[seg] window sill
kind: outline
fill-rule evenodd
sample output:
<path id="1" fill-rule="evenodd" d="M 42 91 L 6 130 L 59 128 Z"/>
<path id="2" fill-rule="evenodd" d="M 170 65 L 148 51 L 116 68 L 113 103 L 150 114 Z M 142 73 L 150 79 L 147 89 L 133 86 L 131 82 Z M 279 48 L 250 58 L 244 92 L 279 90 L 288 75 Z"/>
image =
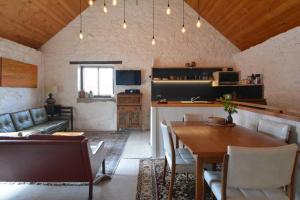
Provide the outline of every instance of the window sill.
<path id="1" fill-rule="evenodd" d="M 115 102 L 115 99 L 112 97 L 102 97 L 104 98 L 98 97 L 100 98 L 77 98 L 77 103 L 86 103 L 101 102 Z"/>

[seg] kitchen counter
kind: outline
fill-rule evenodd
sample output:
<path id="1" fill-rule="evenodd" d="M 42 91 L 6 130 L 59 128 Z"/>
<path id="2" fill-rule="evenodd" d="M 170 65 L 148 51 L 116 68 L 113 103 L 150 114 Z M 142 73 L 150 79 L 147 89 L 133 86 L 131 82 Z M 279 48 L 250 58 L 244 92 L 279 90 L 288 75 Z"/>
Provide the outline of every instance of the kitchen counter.
<path id="1" fill-rule="evenodd" d="M 151 107 L 222 107 L 223 105 L 219 102 L 214 101 L 204 102 L 197 102 L 179 101 L 169 101 L 166 103 L 158 103 L 158 101 L 152 101 L 151 103 Z"/>

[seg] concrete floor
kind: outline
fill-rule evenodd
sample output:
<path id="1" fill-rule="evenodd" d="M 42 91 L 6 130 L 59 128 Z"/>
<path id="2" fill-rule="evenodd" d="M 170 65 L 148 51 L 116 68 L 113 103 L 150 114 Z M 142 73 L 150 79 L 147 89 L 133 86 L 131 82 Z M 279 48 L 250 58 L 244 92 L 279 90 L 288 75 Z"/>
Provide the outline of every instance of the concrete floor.
<path id="1" fill-rule="evenodd" d="M 111 180 L 94 186 L 94 200 L 135 200 L 137 181 L 139 163 L 139 159 L 144 158 L 149 158 L 151 154 L 149 143 L 150 139 L 150 132 L 140 132 L 132 132 L 125 147 L 122 157 L 115 174 Z M 0 200 L 83 200 L 88 199 L 88 186 L 54 186 L 32 185 L 20 185 L 0 184 Z"/>

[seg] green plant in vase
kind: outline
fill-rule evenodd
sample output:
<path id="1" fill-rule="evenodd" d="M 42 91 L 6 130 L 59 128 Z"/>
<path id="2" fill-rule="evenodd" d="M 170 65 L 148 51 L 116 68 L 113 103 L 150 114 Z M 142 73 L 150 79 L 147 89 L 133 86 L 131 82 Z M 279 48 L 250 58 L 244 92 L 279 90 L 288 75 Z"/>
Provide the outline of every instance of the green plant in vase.
<path id="1" fill-rule="evenodd" d="M 224 99 L 222 100 L 223 102 L 224 110 L 228 113 L 227 120 L 226 118 L 226 123 L 230 124 L 233 123 L 232 113 L 233 114 L 238 112 L 236 108 L 236 104 L 235 106 L 230 99 Z"/>

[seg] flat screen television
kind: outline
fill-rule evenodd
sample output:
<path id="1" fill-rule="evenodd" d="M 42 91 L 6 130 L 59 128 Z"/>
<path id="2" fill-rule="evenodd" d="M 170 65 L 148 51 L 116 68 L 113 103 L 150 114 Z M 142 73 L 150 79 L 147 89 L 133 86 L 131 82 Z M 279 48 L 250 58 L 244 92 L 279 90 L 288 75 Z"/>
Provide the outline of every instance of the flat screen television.
<path id="1" fill-rule="evenodd" d="M 116 85 L 141 85 L 141 71 L 139 70 L 116 70 Z"/>

